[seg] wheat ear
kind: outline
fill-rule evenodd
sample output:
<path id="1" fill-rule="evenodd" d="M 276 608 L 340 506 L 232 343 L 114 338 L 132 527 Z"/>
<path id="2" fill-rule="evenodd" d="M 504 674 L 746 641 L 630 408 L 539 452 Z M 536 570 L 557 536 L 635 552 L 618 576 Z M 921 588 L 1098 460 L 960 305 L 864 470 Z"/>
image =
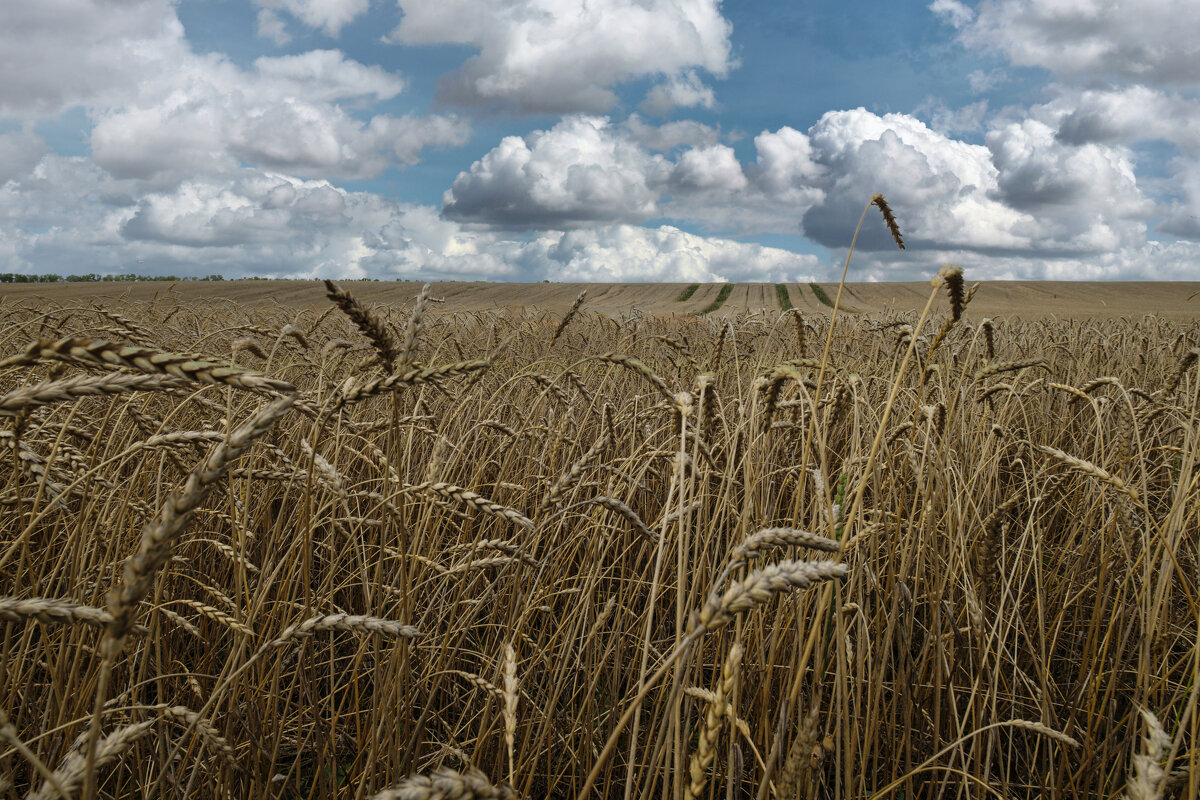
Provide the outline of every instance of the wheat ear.
<path id="1" fill-rule="evenodd" d="M 957 323 L 961 318 L 966 302 L 964 291 L 964 285 L 963 270 L 957 266 L 946 264 L 939 272 L 945 283 L 952 310 L 952 320 Z"/>
<path id="2" fill-rule="evenodd" d="M 563 510 L 569 510 L 589 504 L 599 505 L 603 507 L 616 512 L 626 519 L 640 535 L 652 543 L 657 544 L 659 538 L 657 534 L 648 527 L 637 512 L 621 500 L 607 496 L 597 496 L 572 505 Z"/>
<path id="3" fill-rule="evenodd" d="M 549 346 L 553 346 L 571 321 L 578 312 L 583 303 L 587 293 L 587 289 L 583 289 L 578 295 L 552 335 Z"/>
<path id="4" fill-rule="evenodd" d="M 16 416 L 28 409 L 60 402 L 69 402 L 85 396 L 107 396 L 142 391 L 156 391 L 185 385 L 185 381 L 173 376 L 117 373 L 99 376 L 81 375 L 19 388 L 0 397 L 0 416 Z"/>
<path id="5" fill-rule="evenodd" d="M 504 651 L 503 700 L 504 734 L 509 764 L 509 782 L 514 781 L 515 771 L 514 747 L 517 722 L 517 708 L 519 697 L 519 681 L 517 675 L 517 661 L 514 648 L 510 643 L 506 643 Z"/>
<path id="6" fill-rule="evenodd" d="M 27 800 L 56 800 L 61 797 L 73 797 L 88 775 L 92 775 L 94 769 L 104 766 L 121 755 L 134 743 L 149 732 L 156 720 L 152 719 L 117 729 L 100 740 L 94 748 L 86 748 L 90 753 L 72 749 L 59 767 L 46 781 L 37 792 L 27 796 Z"/>
<path id="7" fill-rule="evenodd" d="M 716 741 L 729 707 L 729 700 L 733 696 L 744 650 L 740 643 L 735 643 L 724 660 L 721 673 L 721 677 L 707 710 L 703 727 L 700 729 L 697 747 L 689 762 L 689 781 L 684 794 L 685 800 L 697 800 L 701 795 L 708 780 L 708 773 L 716 756 Z"/>
<path id="8" fill-rule="evenodd" d="M 413 364 L 413 353 L 423 325 L 424 318 L 430 299 L 430 284 L 425 283 L 418 295 L 411 315 L 406 326 L 405 335 L 400 356 L 399 366 L 403 368 Z"/>
<path id="9" fill-rule="evenodd" d="M 463 773 L 443 766 L 430 776 L 418 775 L 407 778 L 395 786 L 373 795 L 369 800 L 509 800 L 516 795 L 509 786 L 494 786 L 481 771 L 473 768 Z"/>
<path id="10" fill-rule="evenodd" d="M 732 570 L 772 548 L 792 546 L 801 546 L 831 553 L 838 552 L 840 545 L 837 541 L 800 529 L 784 527 L 773 527 L 760 530 L 747 537 L 732 550 L 729 556 L 728 565 L 722 573 L 724 577 L 715 583 L 718 587 Z"/>
<path id="11" fill-rule="evenodd" d="M 877 193 L 871 197 L 871 203 L 879 208 L 884 220 L 885 224 L 897 246 L 901 249 L 906 249 L 898 223 L 888 203 L 882 194 Z"/>
<path id="12" fill-rule="evenodd" d="M 793 561 L 789 560 L 773 564 L 750 574 L 743 581 L 733 582 L 721 597 L 714 596 L 694 615 L 689 627 L 689 635 L 696 632 L 709 633 L 722 627 L 733 619 L 736 614 L 751 610 L 758 605 L 765 603 L 781 591 L 792 588 L 809 588 L 813 584 L 845 576 L 848 571 L 847 565 L 829 561 Z"/>
<path id="13" fill-rule="evenodd" d="M 401 638 L 412 639 L 422 635 L 415 627 L 394 621 L 369 616 L 335 613 L 337 614 L 316 616 L 290 626 L 280 633 L 275 639 L 263 646 L 262 650 L 283 646 L 296 639 L 310 637 L 321 631 L 336 630 L 377 634 L 390 638 Z"/>
<path id="14" fill-rule="evenodd" d="M 104 628 L 113 620 L 111 616 L 106 610 L 79 604 L 65 599 L 32 597 L 25 598 L 1 597 L 0 602 L 0 618 L 16 622 L 34 619 L 46 623 L 55 623 L 66 624 L 81 623 Z M 135 625 L 131 632 L 141 634 L 147 633 L 147 628 Z"/>
<path id="15" fill-rule="evenodd" d="M 583 472 L 608 444 L 608 438 L 604 433 L 598 438 L 579 460 L 571 464 L 569 468 L 551 487 L 539 506 L 539 512 L 543 512 L 561 501 L 563 493 L 576 483 Z"/>
<path id="16" fill-rule="evenodd" d="M 361 381 L 352 377 L 341 387 L 334 405 L 336 411 L 347 404 L 396 389 L 429 383 L 437 384 L 440 380 L 469 374 L 487 368 L 490 362 L 486 360 L 469 360 L 437 367 L 414 368 L 388 376 Z"/>
<path id="17" fill-rule="evenodd" d="M 1140 503 L 1140 498 L 1137 492 L 1126 484 L 1123 480 L 1095 464 L 1089 461 L 1070 455 L 1059 449 L 1043 445 L 1037 445 L 1037 450 L 1056 459 L 1072 469 L 1094 477 L 1132 499 L 1136 503 Z"/>
<path id="18" fill-rule="evenodd" d="M 123 368 L 149 374 L 168 375 L 190 381 L 214 385 L 221 384 L 254 391 L 284 393 L 295 393 L 295 387 L 285 381 L 267 377 L 259 373 L 230 365 L 199 359 L 191 355 L 167 352 L 140 346 L 123 345 L 105 340 L 95 340 L 83 338 L 66 338 L 57 340 L 39 340 L 32 343 L 20 354 L 0 362 L 0 367 L 29 365 L 41 360 L 53 360 L 97 366 Z"/>
<path id="19" fill-rule="evenodd" d="M 393 339 L 385 324 L 377 317 L 369 307 L 361 303 L 348 292 L 342 289 L 332 280 L 324 280 L 328 298 L 351 319 L 359 329 L 374 345 L 379 359 L 386 369 L 391 369 L 395 363 L 398 353 Z"/>
<path id="20" fill-rule="evenodd" d="M 1126 792 L 1127 800 L 1160 800 L 1163 796 L 1163 785 L 1166 774 L 1161 763 L 1172 745 L 1171 737 L 1166 733 L 1155 714 L 1143 708 L 1141 714 L 1147 729 L 1142 741 L 1142 751 L 1133 754 L 1131 767 Z"/>
<path id="21" fill-rule="evenodd" d="M 422 483 L 406 487 L 404 491 L 431 493 L 469 505 L 483 512 L 506 520 L 530 530 L 536 527 L 533 521 L 516 510 L 494 502 L 476 493 L 459 486 L 447 483 L 427 481 Z"/>

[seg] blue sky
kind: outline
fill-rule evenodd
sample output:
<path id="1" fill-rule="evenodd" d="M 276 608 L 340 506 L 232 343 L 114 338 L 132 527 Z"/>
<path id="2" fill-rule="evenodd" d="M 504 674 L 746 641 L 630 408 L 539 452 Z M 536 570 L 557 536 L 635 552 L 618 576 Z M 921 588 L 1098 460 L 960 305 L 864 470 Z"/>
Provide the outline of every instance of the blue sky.
<path id="1" fill-rule="evenodd" d="M 1199 279 L 1200 263 L 1200 39 L 1189 25 L 1195 0 L 1025 0 L 796 3 L 698 0 L 42 0 L 0 7 L 0 271 L 302 277 L 611 281 L 824 280 L 836 277 L 861 209 L 874 191 L 886 193 L 910 246 L 898 252 L 877 220 L 870 220 L 851 264 L 854 280 L 910 280 L 928 275 L 944 262 L 960 263 L 973 279 Z"/>

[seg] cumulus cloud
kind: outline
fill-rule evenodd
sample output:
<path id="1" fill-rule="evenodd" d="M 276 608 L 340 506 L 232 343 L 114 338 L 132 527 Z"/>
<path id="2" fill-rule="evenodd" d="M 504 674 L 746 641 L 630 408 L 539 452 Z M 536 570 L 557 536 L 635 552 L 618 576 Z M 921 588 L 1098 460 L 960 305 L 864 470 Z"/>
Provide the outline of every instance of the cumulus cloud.
<path id="1" fill-rule="evenodd" d="M 963 267 L 968 280 L 1140 281 L 1148 280 L 1195 281 L 1195 265 L 1200 258 L 1200 242 L 1180 241 L 1173 242 L 1147 241 L 1134 246 L 1084 255 L 1066 255 L 985 253 L 963 250 L 938 250 L 925 253 L 921 259 L 903 256 L 895 257 L 881 253 L 855 253 L 851 267 L 851 281 L 908 281 L 928 279 L 940 263 L 953 263 Z"/>
<path id="2" fill-rule="evenodd" d="M 455 179 L 444 198 L 443 213 L 450 219 L 481 222 L 513 228 L 563 228 L 599 222 L 638 221 L 656 214 L 657 186 L 663 183 L 670 168 L 664 158 L 652 154 L 616 131 L 607 118 L 577 116 L 565 119 L 549 131 L 538 131 L 524 138 L 511 135 Z"/>
<path id="3" fill-rule="evenodd" d="M 0 135 L 0 186 L 8 181 L 25 177 L 36 166 L 46 151 L 45 142 L 32 129 L 27 123 L 21 130 Z"/>
<path id="4" fill-rule="evenodd" d="M 670 226 L 653 228 L 620 225 L 569 231 L 564 233 L 550 232 L 541 235 L 521 248 L 527 264 L 534 266 L 538 273 L 555 275 L 561 280 L 606 282 L 621 281 L 708 282 L 731 281 L 804 281 L 825 275 L 827 271 L 816 257 L 758 245 L 694 235 Z"/>
<path id="5" fill-rule="evenodd" d="M 1200 39 L 1185 21 L 1196 17 L 1194 0 L 1143 0 L 1133 3 L 1116 0 L 993 0 L 972 8 L 957 0 L 936 0 L 929 7 L 957 29 L 961 40 L 969 47 L 998 51 L 1015 65 L 1046 68 L 1065 78 L 1088 74 L 1114 76 L 1143 83 L 1194 86 L 1200 84 L 1196 64 L 1200 62 Z"/>
<path id="6" fill-rule="evenodd" d="M 336 50 L 316 50 L 281 57 L 256 59 L 252 69 L 243 69 L 219 54 L 193 52 L 168 0 L 128 0 L 118 3 L 95 0 L 46 0 L 42 3 L 0 3 L 0 68 L 6 76 L 0 84 L 0 117 L 56 113 L 73 105 L 84 105 L 92 121 L 91 144 L 95 161 L 118 177 L 170 183 L 199 172 L 228 172 L 247 162 L 305 177 L 363 178 L 381 174 L 391 163 L 412 164 L 424 147 L 464 144 L 468 133 L 466 124 L 448 115 L 359 118 L 347 108 L 389 100 L 404 91 L 404 79 L 380 67 L 361 64 Z M 337 27 L 359 4 L 320 1 L 279 5 L 321 25 Z"/>
<path id="7" fill-rule="evenodd" d="M 89 271 L 151 271 L 190 274 L 262 275 L 267 276 L 415 277 L 425 279 L 469 279 L 639 281 L 803 280 L 825 276 L 815 257 L 757 245 L 695 235 L 669 226 L 650 228 L 616 224 L 566 232 L 549 231 L 523 236 L 471 230 L 439 217 L 436 208 L 393 202 L 372 193 L 348 191 L 321 180 L 307 180 L 246 167 L 224 180 L 197 178 L 160 191 L 137 194 L 134 182 L 116 179 L 85 159 L 47 155 L 27 177 L 0 185 L 0 218 L 12 221 L 12 231 L 34 220 L 41 231 L 18 237 L 0 231 L 0 253 L 13 268 L 42 272 L 71 273 L 86 263 Z"/>
<path id="8" fill-rule="evenodd" d="M 365 123 L 348 113 L 339 101 L 390 99 L 403 90 L 403 80 L 380 68 L 363 65 L 335 50 L 256 60 L 253 72 L 246 72 L 219 56 L 194 56 L 184 60 L 177 70 L 141 88 L 138 102 L 97 113 L 91 141 L 95 161 L 117 176 L 175 182 L 197 172 L 227 172 L 246 162 L 307 177 L 363 178 L 380 174 L 390 162 L 413 163 L 423 147 L 465 143 L 468 126 L 452 117 L 432 116 L 427 118 L 376 116 Z"/>
<path id="9" fill-rule="evenodd" d="M 1130 154 L 1122 148 L 1093 144 L 1070 146 L 1059 141 L 1051 128 L 1035 120 L 1025 120 L 988 133 L 987 142 L 998 170 L 997 194 L 1009 207 L 1027 212 L 1031 223 L 1022 223 L 1022 230 L 1028 229 L 1031 238 L 1045 237 L 1062 247 L 1093 251 L 1101 251 L 1136 244 L 1144 240 L 1147 220 L 1155 213 L 1154 204 L 1138 187 Z"/>
<path id="10" fill-rule="evenodd" d="M 1190 155 L 1200 154 L 1200 101 L 1176 93 L 1163 91 L 1139 85 L 1126 87 L 1076 91 L 1064 90 L 1059 98 L 1042 108 L 1057 117 L 1058 139 L 1071 144 L 1104 143 L 1124 144 L 1155 139 L 1171 142 Z"/>
<path id="11" fill-rule="evenodd" d="M 182 27 L 169 0 L 126 0 L 120 3 L 79 0 L 39 0 L 35 2 L 0 2 L 0 95 L 0 116 L 52 115 L 72 105 L 119 102 L 146 76 L 158 73 L 185 49 Z"/>
<path id="12" fill-rule="evenodd" d="M 712 105 L 712 92 L 702 84 L 696 69 L 722 78 L 732 66 L 730 23 L 721 16 L 718 0 L 516 0 L 500 3 L 491 0 L 397 0 L 404 15 L 388 40 L 400 44 L 452 43 L 473 46 L 480 52 L 438 82 L 442 100 L 461 105 L 497 106 L 535 112 L 602 112 L 617 104 L 613 86 L 638 77 L 664 76 L 666 81 L 653 91 L 648 101 L 655 112 L 673 106 Z"/>
<path id="13" fill-rule="evenodd" d="M 567 229 L 664 217 L 689 220 L 717 233 L 803 233 L 817 243 L 836 249 L 849 243 L 865 202 L 876 192 L 884 192 L 896 209 L 911 249 L 963 249 L 985 252 L 1063 253 L 1098 252 L 1141 242 L 1156 206 L 1138 187 L 1128 149 L 1099 143 L 1075 145 L 1060 140 L 1051 126 L 1031 118 L 990 129 L 984 146 L 958 141 L 906 114 L 877 115 L 862 108 L 826 113 L 807 133 L 787 127 L 755 137 L 756 161 L 742 165 L 731 147 L 712 141 L 667 152 L 655 151 L 624 126 L 596 117 L 573 117 L 528 137 L 509 137 L 458 177 L 444 198 L 443 213 L 450 219 L 512 229 Z M 857 243 L 860 249 L 891 251 L 895 245 L 881 225 L 865 227 Z"/>
<path id="14" fill-rule="evenodd" d="M 285 11 L 308 27 L 321 30 L 330 36 L 337 37 L 344 26 L 368 10 L 370 0 L 254 0 L 255 4 L 263 8 L 259 15 L 259 35 L 272 35 L 264 32 L 263 13 L 268 14 L 281 26 L 282 22 L 276 12 Z M 268 30 L 279 31 L 275 22 L 269 22 Z"/>
<path id="15" fill-rule="evenodd" d="M 552 128 L 522 137 L 508 137 L 464 172 L 460 173 L 444 196 L 443 213 L 453 219 L 515 229 L 566 229 L 601 223 L 642 221 L 665 214 L 703 221 L 714 204 L 721 204 L 748 187 L 748 180 L 731 147 L 718 143 L 715 129 L 695 124 L 670 123 L 656 129 L 635 117 L 618 126 L 605 117 L 577 116 L 566 117 Z M 673 159 L 662 151 L 677 151 Z M 734 215 L 741 209 L 725 209 Z"/>

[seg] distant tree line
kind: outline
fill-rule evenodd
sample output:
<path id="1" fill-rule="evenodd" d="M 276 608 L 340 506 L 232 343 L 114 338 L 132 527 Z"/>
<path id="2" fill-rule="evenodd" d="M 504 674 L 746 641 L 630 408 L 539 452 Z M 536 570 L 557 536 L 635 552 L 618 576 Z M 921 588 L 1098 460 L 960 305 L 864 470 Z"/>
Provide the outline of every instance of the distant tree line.
<path id="1" fill-rule="evenodd" d="M 58 274 L 31 274 L 7 272 L 0 274 L 0 283 L 38 283 L 83 282 L 132 281 L 167 281 L 171 282 L 188 281 L 224 281 L 223 276 L 216 274 L 200 277 L 165 275 L 158 275 L 150 276 L 131 273 L 102 275 L 93 273 L 63 276 Z"/>

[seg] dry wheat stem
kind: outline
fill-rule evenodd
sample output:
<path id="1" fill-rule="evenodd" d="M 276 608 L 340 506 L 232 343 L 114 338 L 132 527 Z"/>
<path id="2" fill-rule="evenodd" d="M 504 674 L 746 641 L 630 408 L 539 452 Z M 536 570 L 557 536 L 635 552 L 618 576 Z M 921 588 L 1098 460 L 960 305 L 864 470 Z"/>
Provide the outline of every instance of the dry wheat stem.
<path id="1" fill-rule="evenodd" d="M 222 477 L 230 464 L 253 445 L 254 441 L 267 432 L 278 419 L 288 412 L 295 399 L 293 394 L 269 403 L 219 443 L 189 475 L 181 492 L 171 497 L 164 505 L 157 520 L 144 526 L 138 551 L 124 564 L 121 584 L 108 595 L 108 609 L 112 619 L 107 623 L 101 647 L 103 657 L 87 751 L 85 795 L 90 799 L 94 790 L 92 763 L 96 753 L 94 745 L 99 732 L 100 713 L 106 700 L 113 664 L 119 655 L 125 638 L 132 628 L 137 605 L 147 596 L 160 569 L 170 556 L 173 542 L 190 521 L 192 514 L 216 481 Z"/>
<path id="2" fill-rule="evenodd" d="M 632 719 L 644 698 L 680 657 L 689 651 L 692 644 L 702 636 L 717 630 L 732 621 L 736 614 L 745 612 L 769 600 L 781 591 L 792 588 L 806 588 L 818 582 L 844 577 L 849 569 L 844 565 L 829 561 L 813 562 L 783 561 L 750 574 L 742 581 L 736 582 L 720 597 L 712 597 L 699 611 L 694 613 L 686 631 L 673 652 L 643 684 L 638 694 L 631 702 L 611 733 L 577 796 L 577 800 L 584 800 L 588 795 L 606 761 L 610 757 L 619 736 Z"/>
<path id="3" fill-rule="evenodd" d="M 1004 720 L 986 725 L 960 737 L 931 756 L 922 763 L 911 769 L 904 775 L 881 788 L 870 791 L 872 797 L 881 797 L 902 785 L 913 775 L 917 774 L 932 764 L 940 757 L 956 749 L 969 740 L 990 730 L 1003 727 L 1014 727 L 1032 731 L 1069 746 L 1080 747 L 1080 743 L 1072 737 L 1039 722 L 1019 719 L 1015 720 Z"/>

